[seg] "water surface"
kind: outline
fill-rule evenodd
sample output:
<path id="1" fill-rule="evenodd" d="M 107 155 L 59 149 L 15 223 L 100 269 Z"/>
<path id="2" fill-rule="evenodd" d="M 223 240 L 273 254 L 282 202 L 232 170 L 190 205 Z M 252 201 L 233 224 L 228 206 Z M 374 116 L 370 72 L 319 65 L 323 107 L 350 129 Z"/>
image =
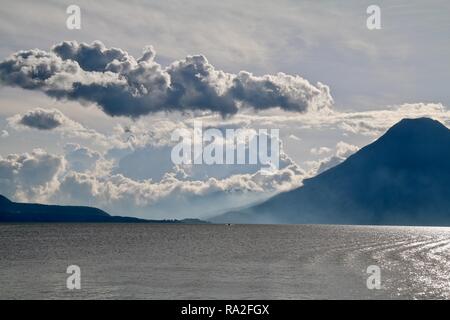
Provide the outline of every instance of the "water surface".
<path id="1" fill-rule="evenodd" d="M 303 225 L 183 225 L 117 224 L 2 224 L 0 228 L 0 295 L 1 299 L 199 299 L 423 299 L 437 298 L 450 298 L 450 228 L 384 227 Z M 78 265 L 81 269 L 81 290 L 70 291 L 66 287 L 66 270 L 69 265 Z M 378 265 L 381 270 L 381 290 L 369 290 L 365 284 L 368 276 L 366 272 L 368 265 Z"/>

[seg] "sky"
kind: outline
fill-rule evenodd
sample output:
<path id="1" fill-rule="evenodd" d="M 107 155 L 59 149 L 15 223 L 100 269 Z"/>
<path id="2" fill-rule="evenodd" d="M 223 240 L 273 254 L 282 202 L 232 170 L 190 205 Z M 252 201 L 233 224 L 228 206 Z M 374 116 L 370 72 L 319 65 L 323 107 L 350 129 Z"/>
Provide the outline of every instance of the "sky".
<path id="1" fill-rule="evenodd" d="M 274 194 L 300 186 L 303 180 L 339 163 L 351 154 L 376 139 L 401 118 L 428 116 L 450 125 L 448 85 L 450 78 L 450 3 L 446 1 L 236 1 L 84 1 L 5 1 L 0 7 L 0 193 L 18 201 L 98 206 L 111 213 L 149 218 L 205 218 L 266 199 Z M 180 127 L 192 131 L 195 121 L 201 121 L 205 126 L 219 129 L 238 128 L 248 130 L 279 129 L 281 142 L 280 167 L 272 176 L 261 174 L 260 167 L 245 165 L 194 165 L 176 166 L 169 160 L 173 144 L 171 134 Z M 369 30 L 366 25 L 368 5 L 377 4 L 381 11 L 381 29 Z M 81 29 L 69 30 L 66 25 L 68 6 L 74 4 L 81 8 Z"/>

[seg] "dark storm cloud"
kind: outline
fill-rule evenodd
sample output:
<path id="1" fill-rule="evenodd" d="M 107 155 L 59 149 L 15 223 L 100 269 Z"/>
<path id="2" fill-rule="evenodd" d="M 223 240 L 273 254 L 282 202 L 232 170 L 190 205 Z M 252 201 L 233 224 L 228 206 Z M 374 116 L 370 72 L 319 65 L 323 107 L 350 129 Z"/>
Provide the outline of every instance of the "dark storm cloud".
<path id="1" fill-rule="evenodd" d="M 65 117 L 59 111 L 55 110 L 47 110 L 38 108 L 28 112 L 20 117 L 17 122 L 25 126 L 36 129 L 43 130 L 51 130 L 56 128 L 62 125 L 64 121 Z"/>
<path id="2" fill-rule="evenodd" d="M 77 100 L 83 103 L 95 103 L 107 114 L 113 116 L 126 116 L 134 118 L 159 111 L 178 111 L 201 110 L 216 112 L 224 116 L 235 114 L 242 107 L 249 107 L 258 110 L 278 107 L 285 110 L 299 112 L 330 107 L 333 102 L 328 87 L 320 83 L 313 85 L 303 78 L 279 73 L 275 75 L 256 76 L 244 71 L 237 74 L 231 74 L 214 68 L 203 55 L 189 56 L 182 60 L 176 61 L 164 68 L 154 60 L 155 52 L 152 47 L 146 47 L 141 58 L 136 59 L 123 50 L 115 48 L 106 48 L 102 43 L 97 41 L 89 45 L 72 41 L 57 44 L 48 52 L 36 49 L 24 51 L 19 51 L 0 63 L 0 79 L 4 84 L 34 90 L 40 90 L 57 99 Z"/>

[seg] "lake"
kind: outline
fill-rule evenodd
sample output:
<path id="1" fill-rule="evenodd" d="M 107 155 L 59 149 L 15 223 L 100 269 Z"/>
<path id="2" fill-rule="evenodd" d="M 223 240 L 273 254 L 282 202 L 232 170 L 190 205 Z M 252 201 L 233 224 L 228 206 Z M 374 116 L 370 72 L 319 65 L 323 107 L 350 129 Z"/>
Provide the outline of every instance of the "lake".
<path id="1" fill-rule="evenodd" d="M 230 225 L 98 224 L 1 224 L 0 229 L 0 299 L 298 299 L 450 299 L 450 228 L 307 225 Z M 67 268 L 71 264 L 81 268 L 81 290 L 70 290 L 66 288 Z M 366 283 L 369 276 L 366 269 L 372 265 L 379 266 L 381 288 L 369 290 Z"/>

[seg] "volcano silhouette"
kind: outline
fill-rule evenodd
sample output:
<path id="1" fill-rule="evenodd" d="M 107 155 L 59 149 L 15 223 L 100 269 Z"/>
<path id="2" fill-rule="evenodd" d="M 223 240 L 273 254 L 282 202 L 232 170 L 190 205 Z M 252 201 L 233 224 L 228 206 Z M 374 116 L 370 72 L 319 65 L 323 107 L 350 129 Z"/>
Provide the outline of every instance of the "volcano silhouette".
<path id="1" fill-rule="evenodd" d="M 312 178 L 305 180 L 303 186 L 288 192 L 282 193 L 258 205 L 216 217 L 213 221 L 239 223 L 314 223 L 337 224 L 410 225 L 450 225 L 450 130 L 440 122 L 427 118 L 405 119 L 394 125 L 379 139 L 363 148 L 342 163 Z"/>

